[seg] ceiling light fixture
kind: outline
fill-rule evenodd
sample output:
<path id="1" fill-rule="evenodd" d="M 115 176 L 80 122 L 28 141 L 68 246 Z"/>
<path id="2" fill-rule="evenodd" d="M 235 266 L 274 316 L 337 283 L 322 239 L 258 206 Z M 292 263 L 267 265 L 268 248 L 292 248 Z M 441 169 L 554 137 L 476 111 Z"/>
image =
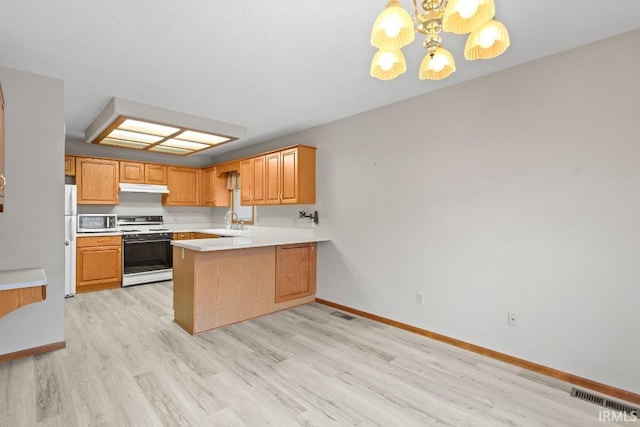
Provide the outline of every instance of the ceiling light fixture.
<path id="1" fill-rule="evenodd" d="M 458 34 L 469 34 L 463 54 L 467 60 L 488 59 L 494 58 L 504 53 L 510 44 L 508 32 L 503 24 L 493 19 L 495 12 L 494 0 L 422 0 L 421 6 L 424 13 L 419 12 L 417 0 L 413 0 L 414 12 L 413 19 L 397 0 L 389 0 L 384 11 L 377 18 L 372 29 L 371 44 L 379 49 L 373 58 L 370 70 L 371 76 L 384 80 L 393 79 L 406 71 L 406 62 L 400 49 L 414 41 L 416 31 L 426 37 L 422 45 L 427 49 L 427 54 L 420 65 L 419 74 L 420 79 L 438 80 L 446 78 L 456 70 L 455 61 L 450 52 L 442 47 L 442 37 L 438 34 L 442 31 Z"/>
<path id="2" fill-rule="evenodd" d="M 239 126 L 174 111 L 137 103 L 119 98 L 113 98 L 105 109 L 85 132 L 85 139 L 89 143 L 161 153 L 186 156 L 218 146 L 222 144 L 236 140 L 245 135 L 245 128 Z"/>

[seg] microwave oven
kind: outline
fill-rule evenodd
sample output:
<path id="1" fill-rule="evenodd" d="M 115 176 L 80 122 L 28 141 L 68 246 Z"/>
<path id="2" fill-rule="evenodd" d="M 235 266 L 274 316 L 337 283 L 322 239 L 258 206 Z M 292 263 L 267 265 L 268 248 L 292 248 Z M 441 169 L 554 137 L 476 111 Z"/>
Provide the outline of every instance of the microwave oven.
<path id="1" fill-rule="evenodd" d="M 102 232 L 117 232 L 117 215 L 107 214 L 78 214 L 77 219 L 77 232 L 81 233 Z"/>

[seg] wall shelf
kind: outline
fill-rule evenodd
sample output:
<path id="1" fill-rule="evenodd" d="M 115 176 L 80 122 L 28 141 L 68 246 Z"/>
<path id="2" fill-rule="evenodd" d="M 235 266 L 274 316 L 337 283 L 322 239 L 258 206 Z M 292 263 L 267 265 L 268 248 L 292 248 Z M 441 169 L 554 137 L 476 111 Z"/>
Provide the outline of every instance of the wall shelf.
<path id="1" fill-rule="evenodd" d="M 25 305 L 42 301 L 46 299 L 47 279 L 44 270 L 40 268 L 28 269 L 0 271 L 0 318 L 13 311 Z"/>

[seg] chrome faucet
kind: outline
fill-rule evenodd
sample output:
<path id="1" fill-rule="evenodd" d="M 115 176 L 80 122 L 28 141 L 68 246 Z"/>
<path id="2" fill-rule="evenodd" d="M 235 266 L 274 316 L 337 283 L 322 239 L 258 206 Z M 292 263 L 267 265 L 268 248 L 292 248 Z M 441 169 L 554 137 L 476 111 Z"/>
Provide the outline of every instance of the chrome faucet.
<path id="1" fill-rule="evenodd" d="M 234 222 L 234 215 L 236 223 L 239 219 L 237 213 L 234 211 L 230 210 L 228 211 L 227 211 L 224 217 L 226 226 L 226 229 L 230 229 L 233 228 Z"/>

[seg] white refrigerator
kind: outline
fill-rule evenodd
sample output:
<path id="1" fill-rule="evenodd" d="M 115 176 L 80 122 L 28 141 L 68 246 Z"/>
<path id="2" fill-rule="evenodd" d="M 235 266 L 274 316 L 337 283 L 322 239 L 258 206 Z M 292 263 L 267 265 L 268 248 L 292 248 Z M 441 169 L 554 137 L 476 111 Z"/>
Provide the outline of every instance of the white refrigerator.
<path id="1" fill-rule="evenodd" d="M 77 189 L 75 185 L 65 185 L 65 297 L 69 297 L 75 295 L 76 291 L 76 235 L 77 213 Z"/>

